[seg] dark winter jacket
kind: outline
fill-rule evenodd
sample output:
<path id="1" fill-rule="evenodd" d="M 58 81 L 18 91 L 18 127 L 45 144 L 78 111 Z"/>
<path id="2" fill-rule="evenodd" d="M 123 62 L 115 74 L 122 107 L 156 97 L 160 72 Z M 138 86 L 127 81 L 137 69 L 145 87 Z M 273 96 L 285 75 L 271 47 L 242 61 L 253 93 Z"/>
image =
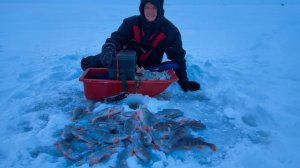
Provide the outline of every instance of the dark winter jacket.
<path id="1" fill-rule="evenodd" d="M 167 57 L 178 64 L 181 67 L 175 70 L 176 74 L 180 80 L 188 79 L 187 78 L 185 56 L 185 51 L 182 47 L 182 42 L 180 33 L 178 29 L 168 20 L 164 17 L 163 0 L 141 0 L 140 6 L 139 8 L 140 12 L 140 16 L 134 16 L 124 19 L 121 25 L 118 30 L 112 33 L 110 38 L 107 39 L 105 45 L 112 44 L 119 50 L 126 48 L 136 49 L 137 53 L 137 64 L 140 66 L 146 67 L 158 65 L 162 62 L 163 54 L 166 53 Z M 144 6 L 148 1 L 157 7 L 158 12 L 156 20 L 152 22 L 147 21 L 145 17 L 143 12 Z"/>

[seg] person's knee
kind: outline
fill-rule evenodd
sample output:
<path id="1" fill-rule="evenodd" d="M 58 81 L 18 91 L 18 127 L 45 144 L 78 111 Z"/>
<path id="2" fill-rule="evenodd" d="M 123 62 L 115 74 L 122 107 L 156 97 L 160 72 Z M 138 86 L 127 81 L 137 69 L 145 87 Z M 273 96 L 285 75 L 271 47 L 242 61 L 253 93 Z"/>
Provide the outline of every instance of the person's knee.
<path id="1" fill-rule="evenodd" d="M 81 61 L 81 67 L 84 72 L 88 67 L 87 60 L 86 58 L 82 58 Z"/>

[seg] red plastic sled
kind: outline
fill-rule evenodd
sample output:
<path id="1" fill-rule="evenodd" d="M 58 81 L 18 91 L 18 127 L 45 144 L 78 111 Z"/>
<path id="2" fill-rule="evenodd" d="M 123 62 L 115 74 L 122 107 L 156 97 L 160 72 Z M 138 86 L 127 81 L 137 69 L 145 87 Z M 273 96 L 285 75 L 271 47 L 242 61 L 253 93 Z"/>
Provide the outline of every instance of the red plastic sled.
<path id="1" fill-rule="evenodd" d="M 99 100 L 101 101 L 108 97 L 118 94 L 123 91 L 122 84 L 121 80 L 96 79 L 91 79 L 95 76 L 108 73 L 108 69 L 104 68 L 88 68 L 82 75 L 79 80 L 83 82 L 84 88 L 84 93 L 86 98 L 92 100 Z M 167 87 L 178 80 L 178 79 L 173 70 L 169 70 L 168 73 L 170 76 L 170 80 L 141 80 L 140 85 L 137 89 L 136 86 L 136 81 L 134 80 L 127 80 L 128 90 L 129 93 L 137 93 L 145 95 L 152 96 L 151 97 L 159 94 L 164 91 Z"/>

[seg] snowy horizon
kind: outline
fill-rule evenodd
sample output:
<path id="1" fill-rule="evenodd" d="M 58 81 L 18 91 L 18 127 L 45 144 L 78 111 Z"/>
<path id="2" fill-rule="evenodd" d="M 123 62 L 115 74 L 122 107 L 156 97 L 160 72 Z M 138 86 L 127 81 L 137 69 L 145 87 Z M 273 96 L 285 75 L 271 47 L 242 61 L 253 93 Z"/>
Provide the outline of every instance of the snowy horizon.
<path id="1" fill-rule="evenodd" d="M 206 149 L 178 152 L 173 155 L 160 154 L 161 161 L 152 162 L 152 167 L 234 167 L 258 167 L 295 168 L 299 167 L 300 133 L 298 129 L 300 125 L 300 67 L 299 45 L 300 33 L 300 2 L 293 0 L 266 0 L 262 1 L 214 0 L 165 0 L 165 16 L 177 26 L 181 33 L 184 48 L 187 52 L 186 58 L 189 79 L 199 82 L 202 88 L 199 92 L 184 93 L 176 82 L 160 95 L 152 98 L 147 96 L 133 95 L 121 102 L 124 107 L 131 97 L 138 98 L 155 112 L 164 108 L 177 108 L 183 110 L 187 117 L 201 120 L 208 127 L 201 134 L 207 141 L 217 144 L 218 151 L 213 153 Z M 70 114 L 73 108 L 87 106 L 90 102 L 84 98 L 82 83 L 78 80 L 81 74 L 80 61 L 82 57 L 98 54 L 105 39 L 118 28 L 124 18 L 139 14 L 138 7 L 140 1 L 99 0 L 73 1 L 43 0 L 0 0 L 0 63 L 1 67 L 0 110 L 0 167 L 71 167 L 64 158 L 53 155 L 53 151 L 47 150 L 58 138 L 58 133 L 70 122 Z M 144 167 L 133 157 L 129 159 L 129 167 Z M 111 161 L 94 167 L 114 166 L 117 156 L 113 156 Z M 111 105 L 97 102 L 98 108 Z M 32 152 L 38 149 L 43 150 L 35 156 Z"/>

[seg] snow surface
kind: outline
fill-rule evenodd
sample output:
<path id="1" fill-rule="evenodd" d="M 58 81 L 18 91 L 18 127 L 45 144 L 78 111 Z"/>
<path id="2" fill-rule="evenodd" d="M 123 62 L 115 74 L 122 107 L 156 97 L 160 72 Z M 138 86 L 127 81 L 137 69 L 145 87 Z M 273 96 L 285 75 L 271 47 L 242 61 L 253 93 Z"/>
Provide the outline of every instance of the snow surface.
<path id="1" fill-rule="evenodd" d="M 184 47 L 187 52 L 188 73 L 190 80 L 201 82 L 202 91 L 190 93 L 183 93 L 177 84 L 173 84 L 162 94 L 153 98 L 147 96 L 133 95 L 121 102 L 124 106 L 133 98 L 137 98 L 149 106 L 151 111 L 157 111 L 164 108 L 181 108 L 187 117 L 199 119 L 208 126 L 201 134 L 206 140 L 217 145 L 218 151 L 214 153 L 207 149 L 191 151 L 176 152 L 170 155 L 157 152 L 158 158 L 145 167 L 166 167 L 243 167 L 247 168 L 258 167 L 283 167 L 295 168 L 300 167 L 300 77 L 299 73 L 300 57 L 300 2 L 295 0 L 226 0 L 165 0 L 165 14 L 181 31 Z M 70 113 L 74 108 L 86 106 L 90 103 L 84 96 L 82 83 L 77 80 L 82 73 L 79 65 L 82 57 L 98 53 L 104 41 L 120 24 L 124 18 L 138 13 L 139 0 L 130 1 L 112 0 L 108 1 L 100 0 L 0 0 L 0 84 L 0 167 L 41 167 L 46 168 L 71 166 L 63 157 L 58 157 L 53 149 L 53 145 L 64 126 L 70 123 Z M 134 156 L 128 159 L 130 167 L 144 167 Z M 110 161 L 94 167 L 106 167 L 115 165 L 116 155 Z M 98 103 L 97 105 L 106 107 L 111 105 Z"/>

